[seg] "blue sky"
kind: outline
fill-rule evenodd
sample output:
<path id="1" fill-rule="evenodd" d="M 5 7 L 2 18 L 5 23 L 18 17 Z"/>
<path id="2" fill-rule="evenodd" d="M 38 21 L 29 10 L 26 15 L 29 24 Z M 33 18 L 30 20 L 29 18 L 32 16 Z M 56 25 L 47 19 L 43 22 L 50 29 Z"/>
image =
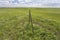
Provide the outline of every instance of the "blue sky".
<path id="1" fill-rule="evenodd" d="M 60 0 L 0 0 L 0 7 L 60 7 Z"/>

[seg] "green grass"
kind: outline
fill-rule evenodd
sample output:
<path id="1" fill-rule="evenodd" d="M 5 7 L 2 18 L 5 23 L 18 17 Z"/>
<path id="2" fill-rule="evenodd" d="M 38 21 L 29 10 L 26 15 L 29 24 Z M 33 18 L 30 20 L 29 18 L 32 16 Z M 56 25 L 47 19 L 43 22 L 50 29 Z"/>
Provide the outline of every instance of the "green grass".
<path id="1" fill-rule="evenodd" d="M 60 40 L 60 8 L 30 8 L 31 9 L 31 14 L 32 14 L 32 21 L 33 21 L 33 29 L 32 28 L 31 24 L 29 24 L 29 9 L 28 8 L 0 8 L 0 40 Z M 32 30 L 33 30 L 33 33 Z M 29 25 L 28 24 L 29 24 Z"/>

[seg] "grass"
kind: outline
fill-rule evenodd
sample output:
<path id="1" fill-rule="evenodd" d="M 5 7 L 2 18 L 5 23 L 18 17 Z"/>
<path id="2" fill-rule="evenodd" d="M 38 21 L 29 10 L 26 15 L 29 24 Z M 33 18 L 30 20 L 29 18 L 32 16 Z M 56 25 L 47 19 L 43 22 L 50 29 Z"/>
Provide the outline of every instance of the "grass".
<path id="1" fill-rule="evenodd" d="M 30 24 L 29 23 L 29 9 L 27 8 L 0 8 L 0 40 L 60 40 L 60 7 L 59 9 L 57 8 L 31 8 L 32 20 L 33 26 L 33 30 L 32 28 L 32 25 Z M 33 31 L 33 32 L 32 33 L 32 31 Z"/>

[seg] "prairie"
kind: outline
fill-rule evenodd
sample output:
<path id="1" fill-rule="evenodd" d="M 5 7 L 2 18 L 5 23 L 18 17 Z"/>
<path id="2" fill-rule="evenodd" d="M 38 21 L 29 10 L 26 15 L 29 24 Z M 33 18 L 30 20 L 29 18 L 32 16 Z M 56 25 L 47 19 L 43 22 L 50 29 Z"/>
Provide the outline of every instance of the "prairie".
<path id="1" fill-rule="evenodd" d="M 0 8 L 0 40 L 60 40 L 60 8 Z M 32 19 L 32 24 L 30 23 L 29 18 L 29 9 L 32 11 L 30 11 Z M 33 26 L 32 27 L 32 25 L 33 25 Z"/>

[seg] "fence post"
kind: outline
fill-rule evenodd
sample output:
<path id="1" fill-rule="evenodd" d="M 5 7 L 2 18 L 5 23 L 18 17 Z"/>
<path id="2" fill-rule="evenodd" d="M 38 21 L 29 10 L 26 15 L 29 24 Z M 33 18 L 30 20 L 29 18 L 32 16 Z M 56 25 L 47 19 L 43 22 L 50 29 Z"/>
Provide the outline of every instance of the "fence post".
<path id="1" fill-rule="evenodd" d="M 32 17 L 31 10 L 29 8 L 29 23 L 31 24 L 32 30 L 32 38 L 34 38 L 34 34 L 33 36 L 34 32 L 33 22 Z"/>

